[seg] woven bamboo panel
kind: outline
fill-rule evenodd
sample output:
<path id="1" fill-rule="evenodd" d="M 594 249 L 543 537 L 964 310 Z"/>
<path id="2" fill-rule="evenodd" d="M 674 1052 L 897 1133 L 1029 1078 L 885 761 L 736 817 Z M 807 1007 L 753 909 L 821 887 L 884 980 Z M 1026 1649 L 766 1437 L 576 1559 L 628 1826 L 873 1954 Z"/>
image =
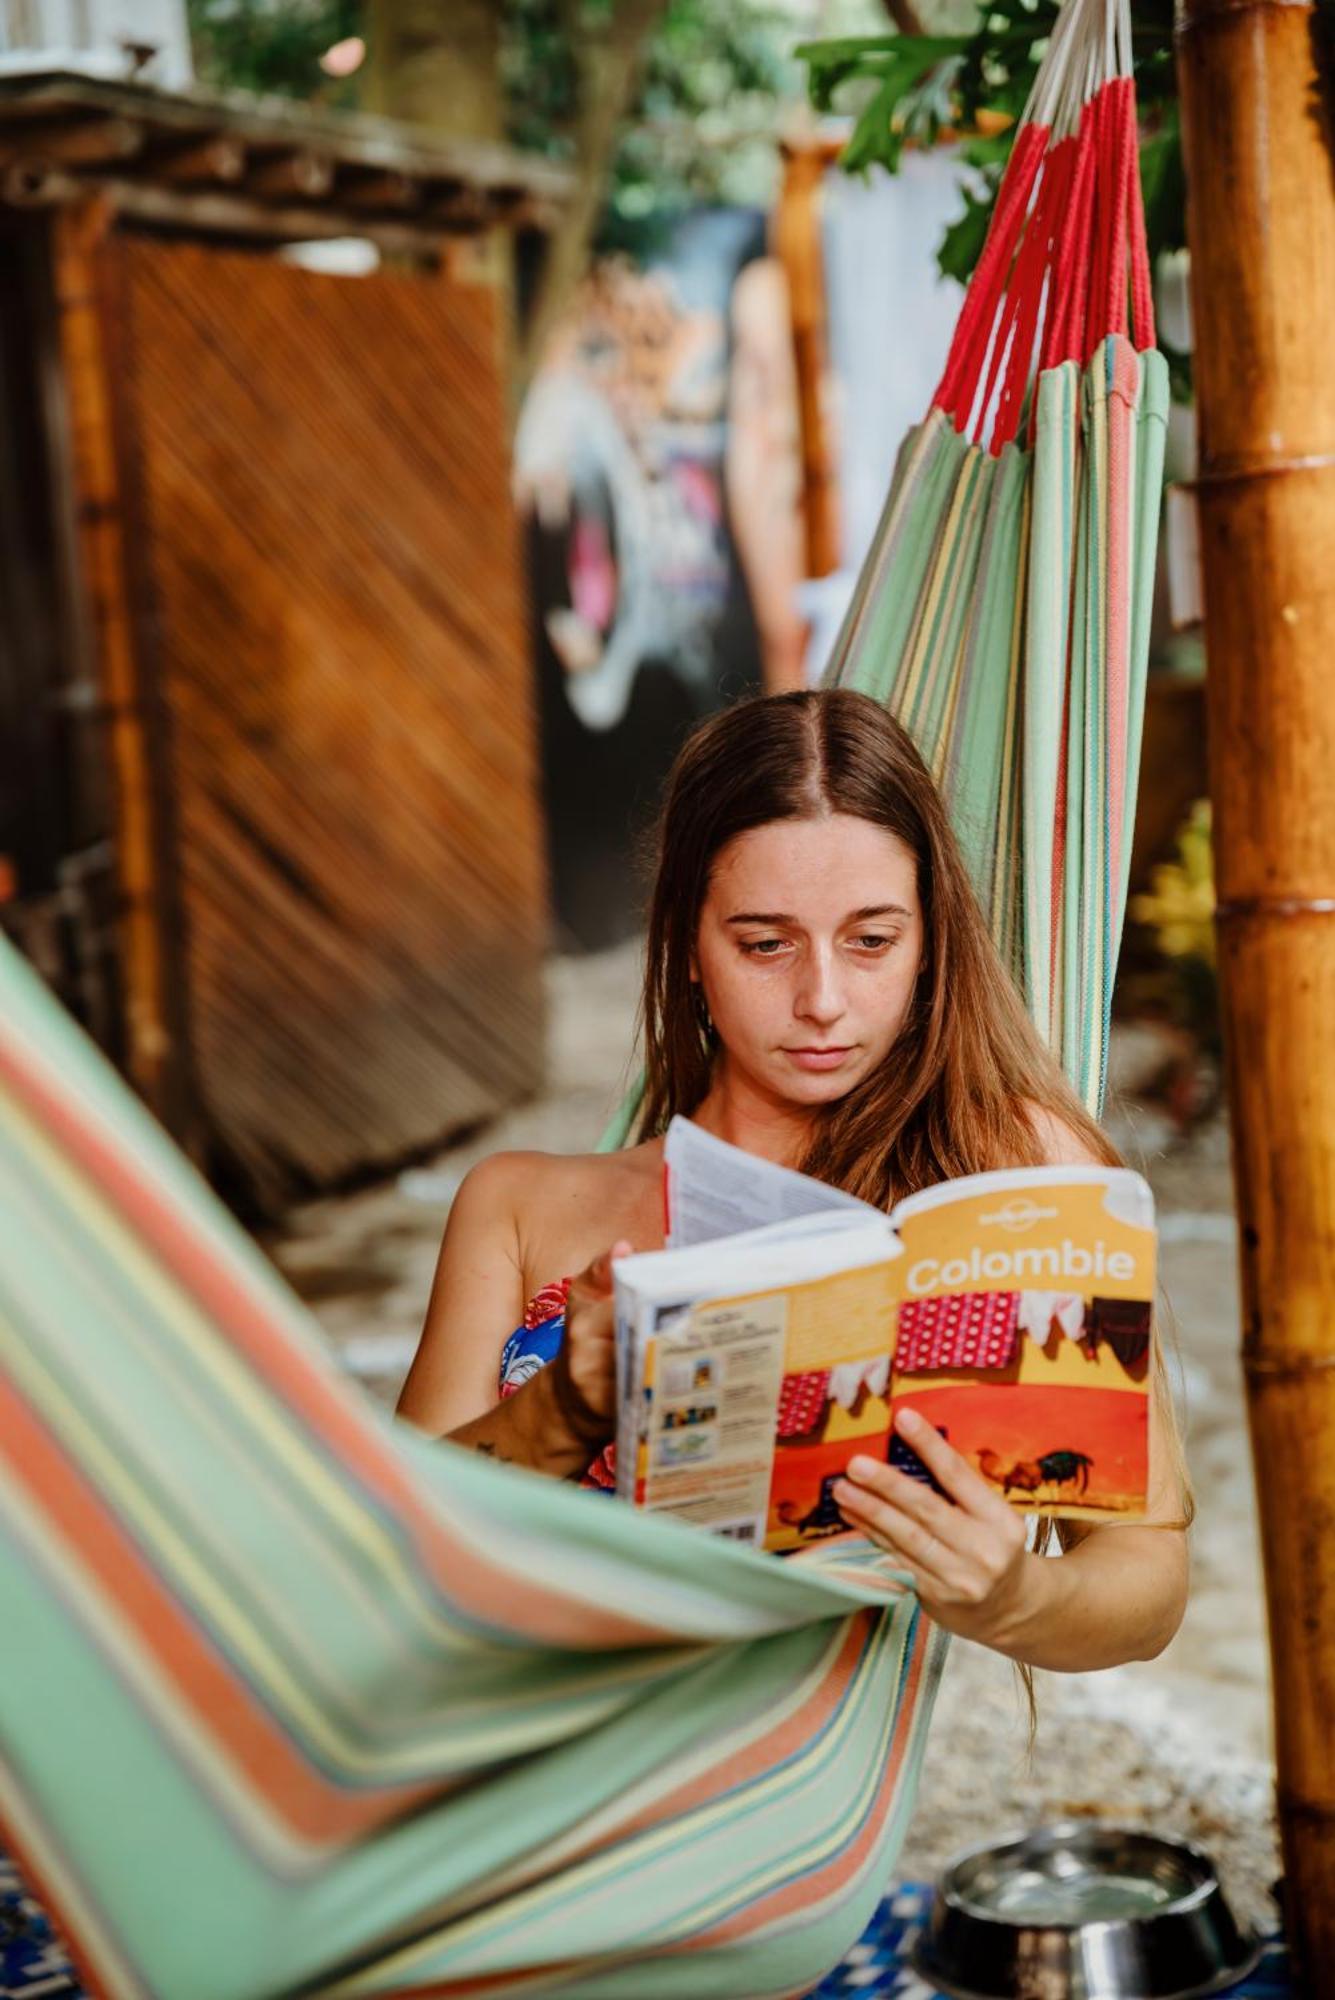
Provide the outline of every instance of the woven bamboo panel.
<path id="1" fill-rule="evenodd" d="M 147 661 L 166 698 L 169 776 L 179 841 L 190 1051 L 205 1124 L 267 1201 L 399 1159 L 530 1091 L 539 1076 L 545 896 L 527 641 L 509 500 L 491 291 L 412 274 L 328 277 L 264 258 L 116 237 L 112 286 L 155 630 Z"/>

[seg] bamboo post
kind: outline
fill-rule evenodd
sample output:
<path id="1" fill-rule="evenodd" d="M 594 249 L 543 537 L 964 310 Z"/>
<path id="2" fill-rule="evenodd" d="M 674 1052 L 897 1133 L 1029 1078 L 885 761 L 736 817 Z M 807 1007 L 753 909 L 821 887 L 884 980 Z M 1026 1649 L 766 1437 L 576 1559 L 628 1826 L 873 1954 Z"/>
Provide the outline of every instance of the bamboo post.
<path id="1" fill-rule="evenodd" d="M 1312 6 L 1259 0 L 1185 0 L 1177 36 L 1188 182 L 1201 466 L 1199 482 L 1209 664 L 1207 691 L 1221 979 L 1241 1251 L 1246 1376 L 1270 1615 L 1280 1822 L 1286 1874 L 1286 1917 L 1306 1992 L 1335 1997 L 1335 1265 L 1335 472 L 1335 151 Z"/>
<path id="2" fill-rule="evenodd" d="M 124 451 L 117 435 L 115 396 L 124 389 L 123 367 L 107 353 L 106 302 L 99 289 L 98 266 L 110 219 L 104 204 L 94 201 L 60 208 L 52 232 L 55 305 L 76 512 L 76 544 L 90 627 L 87 637 L 101 691 L 115 815 L 115 843 L 120 905 L 120 957 L 125 1023 L 124 1067 L 142 1096 L 168 1128 L 188 1142 L 179 937 L 168 936 L 172 896 L 169 888 L 162 774 L 155 761 L 149 692 L 144 683 L 131 574 L 131 532 L 126 516 Z"/>
<path id="3" fill-rule="evenodd" d="M 782 146 L 783 178 L 774 220 L 773 243 L 787 278 L 800 417 L 802 476 L 802 507 L 806 546 L 806 574 L 817 579 L 838 568 L 840 555 L 835 450 L 827 413 L 828 347 L 824 262 L 821 238 L 820 192 L 823 176 L 838 151 L 831 143 L 815 138 L 789 141 Z"/>

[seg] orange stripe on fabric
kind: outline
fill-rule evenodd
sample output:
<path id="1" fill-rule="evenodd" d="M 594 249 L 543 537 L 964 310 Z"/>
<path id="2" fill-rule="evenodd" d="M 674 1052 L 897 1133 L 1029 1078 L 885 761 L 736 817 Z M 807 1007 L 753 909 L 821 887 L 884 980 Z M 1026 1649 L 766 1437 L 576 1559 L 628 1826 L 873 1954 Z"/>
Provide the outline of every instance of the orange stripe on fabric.
<path id="1" fill-rule="evenodd" d="M 354 1403 L 292 1341 L 261 1291 L 250 1289 L 221 1267 L 209 1242 L 158 1189 L 128 1153 L 100 1135 L 83 1110 L 46 1082 L 0 1039 L 0 1073 L 45 1130 L 193 1298 L 285 1406 L 410 1534 L 427 1575 L 467 1614 L 515 1636 L 582 1651 L 675 1642 L 680 1636 L 650 1623 L 565 1596 L 527 1575 L 521 1588 L 512 1576 L 489 1565 L 468 1535 L 454 1533 L 426 1508 L 386 1442 L 360 1418 Z"/>
<path id="2" fill-rule="evenodd" d="M 0 1432 L 9 1469 L 39 1505 L 50 1528 L 73 1553 L 192 1712 L 204 1736 L 229 1758 L 237 1779 L 295 1837 L 310 1846 L 334 1846 L 370 1831 L 438 1792 L 439 1786 L 407 1785 L 350 1793 L 309 1763 L 257 1698 L 250 1683 L 214 1651 L 184 1608 L 47 1428 L 4 1378 L 0 1376 Z"/>
<path id="3" fill-rule="evenodd" d="M 806 1702 L 765 1735 L 751 1741 L 706 1774 L 687 1783 L 657 1801 L 654 1806 L 623 1825 L 608 1839 L 597 1844 L 603 1847 L 684 1814 L 752 1780 L 796 1752 L 815 1735 L 837 1709 L 853 1679 L 858 1662 L 864 1652 L 871 1621 L 885 1614 L 869 1610 L 850 1619 L 847 1635 L 821 1681 Z"/>
<path id="4" fill-rule="evenodd" d="M 880 1785 L 858 1834 L 822 1869 L 793 1879 L 679 1949 L 700 1950 L 741 1939 L 843 1887 L 860 1869 L 876 1839 L 895 1798 L 931 1630 L 925 1616 L 919 1627 L 903 1681 L 899 1712 Z"/>
<path id="5" fill-rule="evenodd" d="M 676 1957 L 740 1940 L 768 1923 L 837 1890 L 858 1872 L 894 1801 L 930 1637 L 930 1627 L 924 1617 L 914 1638 L 903 1680 L 900 1708 L 882 1779 L 858 1833 L 823 1870 L 794 1879 L 731 1918 L 687 1942 L 661 1948 L 663 1956 Z M 820 1688 L 802 1709 L 702 1779 L 692 1781 L 587 1850 L 565 1858 L 564 1866 L 576 1866 L 594 1853 L 695 1808 L 775 1766 L 813 1736 L 842 1697 L 852 1677 L 872 1613 L 859 1614 Z M 420 2000 L 466 2000 L 466 1996 L 496 1990 L 496 1983 L 448 1982 L 436 1986 L 393 1989 L 395 1997 L 410 1992 Z M 567 1968 L 555 1965 L 543 1969 L 551 1978 Z"/>

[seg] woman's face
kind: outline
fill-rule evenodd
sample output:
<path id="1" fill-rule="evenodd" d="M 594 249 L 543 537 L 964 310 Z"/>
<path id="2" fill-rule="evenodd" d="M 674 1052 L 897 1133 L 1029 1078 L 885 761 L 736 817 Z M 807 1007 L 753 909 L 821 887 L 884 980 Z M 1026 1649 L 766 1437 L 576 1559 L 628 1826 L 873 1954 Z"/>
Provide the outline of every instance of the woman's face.
<path id="1" fill-rule="evenodd" d="M 695 965 L 728 1064 L 754 1087 L 789 1104 L 814 1107 L 838 1101 L 878 1067 L 899 1035 L 912 999 L 925 945 L 914 856 L 897 836 L 862 819 L 835 813 L 820 818 L 774 822 L 737 837 L 717 857 L 699 923 Z"/>

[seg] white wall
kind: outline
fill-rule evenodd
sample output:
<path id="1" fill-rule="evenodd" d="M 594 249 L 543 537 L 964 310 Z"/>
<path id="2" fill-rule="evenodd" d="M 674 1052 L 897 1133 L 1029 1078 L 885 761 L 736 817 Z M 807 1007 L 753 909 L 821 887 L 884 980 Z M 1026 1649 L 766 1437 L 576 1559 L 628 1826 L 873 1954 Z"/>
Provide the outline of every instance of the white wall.
<path id="1" fill-rule="evenodd" d="M 896 176 L 875 167 L 865 181 L 832 168 L 825 178 L 822 224 L 840 518 L 841 563 L 837 572 L 802 586 L 801 603 L 812 627 L 807 656 L 808 678 L 820 677 L 882 508 L 899 447 L 906 431 L 925 417 L 943 369 L 963 297 L 961 286 L 940 276 L 935 253 L 945 229 L 963 210 L 958 156 L 945 146 L 929 153 L 906 152 Z"/>
<path id="2" fill-rule="evenodd" d="M 185 0 L 0 0 L 0 72 L 10 74 L 31 70 L 71 70 L 104 77 L 128 77 L 135 68 L 126 44 L 151 45 L 155 52 L 138 72 L 141 79 L 162 87 L 179 88 L 193 80 Z"/>

